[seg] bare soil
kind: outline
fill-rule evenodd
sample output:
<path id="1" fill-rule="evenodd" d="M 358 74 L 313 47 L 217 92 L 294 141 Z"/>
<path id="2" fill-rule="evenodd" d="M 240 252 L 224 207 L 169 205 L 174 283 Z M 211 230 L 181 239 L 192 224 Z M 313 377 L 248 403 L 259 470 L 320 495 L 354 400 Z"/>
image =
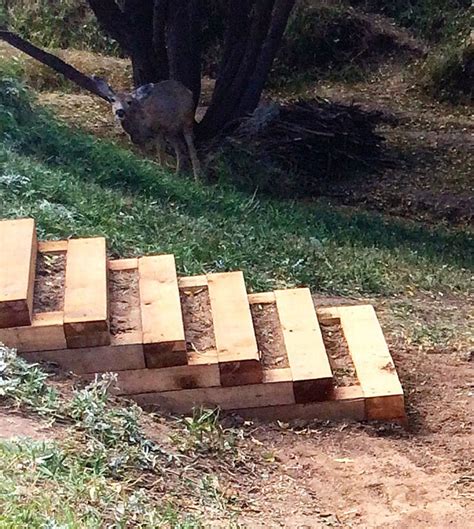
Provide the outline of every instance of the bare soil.
<path id="1" fill-rule="evenodd" d="M 253 304 L 250 306 L 258 348 L 260 352 L 263 369 L 289 368 L 289 365 L 282 332 L 275 303 L 270 304 Z"/>
<path id="2" fill-rule="evenodd" d="M 474 524 L 474 401 L 474 365 L 472 359 L 472 305 L 465 298 L 429 297 L 416 291 L 411 298 L 364 300 L 375 304 L 405 392 L 409 422 L 407 430 L 392 424 L 301 423 L 253 424 L 235 417 L 225 418 L 229 427 L 240 427 L 243 434 L 234 463 L 225 455 L 197 457 L 191 466 L 202 476 L 216 477 L 216 504 L 205 512 L 205 521 L 213 526 L 228 526 L 230 519 L 244 527 L 330 527 L 376 529 L 424 529 L 467 528 Z M 345 102 L 353 101 L 371 110 L 379 110 L 394 117 L 396 126 L 387 122 L 381 128 L 396 163 L 381 174 L 355 181 L 329 182 L 322 193 L 329 202 L 411 218 L 417 221 L 466 227 L 472 218 L 473 131 L 472 108 L 440 104 L 424 97 L 416 87 L 416 79 L 408 72 L 390 67 L 375 73 L 364 82 L 353 85 L 326 82 L 312 85 L 296 93 L 276 94 L 286 98 L 317 95 Z M 107 108 L 90 95 L 42 93 L 39 100 L 54 108 L 66 121 L 102 136 L 117 138 L 128 144 L 124 134 L 113 127 Z M 176 434 L 176 424 L 165 416 L 154 417 L 149 432 L 162 446 L 167 446 L 169 434 Z M 164 489 L 171 476 L 165 473 L 163 478 L 146 486 L 151 501 L 162 503 Z M 205 508 L 204 491 L 197 498 L 175 495 L 182 500 L 184 508 L 199 511 Z M 324 305 L 355 303 L 362 301 L 339 298 L 316 298 L 315 302 Z M 16 422 L 12 436 L 22 431 L 28 435 L 36 429 L 31 422 Z M 203 336 L 210 336 L 204 324 L 200 324 L 189 341 L 194 344 Z M 8 431 L 0 409 L 0 431 Z"/>
<path id="3" fill-rule="evenodd" d="M 354 366 L 350 356 L 348 345 L 343 333 L 341 325 L 338 323 L 333 324 L 321 324 L 320 326 L 324 342 L 331 366 L 336 387 L 359 385 Z"/>
<path id="4" fill-rule="evenodd" d="M 108 282 L 109 286 L 110 329 L 112 335 L 117 336 L 122 334 L 141 330 L 138 270 L 134 269 L 132 270 L 119 270 L 121 271 L 110 270 Z"/>
<path id="5" fill-rule="evenodd" d="M 20 412 L 0 407 L 0 439 L 10 439 L 25 437 L 40 441 L 45 441 L 59 438 L 60 429 L 56 426 L 52 428 L 48 421 L 39 419 L 38 417 L 29 417 Z"/>
<path id="6" fill-rule="evenodd" d="M 64 302 L 64 292 L 66 261 L 66 252 L 56 253 L 49 253 L 37 252 L 36 272 L 33 301 L 33 309 L 34 313 L 39 313 L 57 311 L 63 310 Z"/>
<path id="7" fill-rule="evenodd" d="M 187 348 L 188 352 L 194 351 L 201 352 L 217 348 L 216 347 L 209 294 L 208 289 L 204 287 L 199 289 L 181 289 L 180 294 L 185 333 Z"/>
<path id="8" fill-rule="evenodd" d="M 332 83 L 317 84 L 305 89 L 301 96 L 319 95 L 340 102 L 354 102 L 367 110 L 380 112 L 387 118 L 378 131 L 386 138 L 386 153 L 393 163 L 383 171 L 376 174 L 345 181 L 332 181 L 322 185 L 321 193 L 333 203 L 354 206 L 430 223 L 442 222 L 450 226 L 470 226 L 474 219 L 474 187 L 472 177 L 474 169 L 474 124 L 472 106 L 454 106 L 447 103 L 441 104 L 424 95 L 415 84 L 419 81 L 417 73 L 390 65 L 386 65 L 362 82 L 351 85 Z"/>

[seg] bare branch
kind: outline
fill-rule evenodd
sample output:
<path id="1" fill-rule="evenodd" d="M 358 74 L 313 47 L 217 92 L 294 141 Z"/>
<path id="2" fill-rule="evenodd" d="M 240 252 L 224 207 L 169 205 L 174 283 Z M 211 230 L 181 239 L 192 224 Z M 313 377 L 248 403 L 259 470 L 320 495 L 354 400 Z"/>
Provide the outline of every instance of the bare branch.
<path id="1" fill-rule="evenodd" d="M 110 102 L 110 91 L 106 91 L 103 84 L 86 75 L 56 56 L 49 53 L 37 47 L 13 32 L 0 30 L 0 39 L 6 42 L 40 62 L 46 65 L 62 75 L 82 88 Z"/>

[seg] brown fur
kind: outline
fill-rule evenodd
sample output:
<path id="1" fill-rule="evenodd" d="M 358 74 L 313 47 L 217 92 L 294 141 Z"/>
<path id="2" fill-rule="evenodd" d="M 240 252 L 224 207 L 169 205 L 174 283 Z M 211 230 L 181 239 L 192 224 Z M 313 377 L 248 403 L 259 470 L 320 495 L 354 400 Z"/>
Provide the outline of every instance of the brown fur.
<path id="1" fill-rule="evenodd" d="M 194 112 L 193 96 L 191 91 L 178 81 L 169 80 L 158 83 L 143 86 L 130 93 L 111 93 L 111 100 L 113 112 L 134 143 L 142 147 L 154 144 L 158 151 L 159 162 L 163 163 L 164 146 L 167 140 L 171 143 L 176 153 L 177 161 L 177 172 L 182 171 L 183 153 L 183 138 L 192 164 L 194 177 L 198 178 L 200 171 L 200 166 L 193 140 Z"/>

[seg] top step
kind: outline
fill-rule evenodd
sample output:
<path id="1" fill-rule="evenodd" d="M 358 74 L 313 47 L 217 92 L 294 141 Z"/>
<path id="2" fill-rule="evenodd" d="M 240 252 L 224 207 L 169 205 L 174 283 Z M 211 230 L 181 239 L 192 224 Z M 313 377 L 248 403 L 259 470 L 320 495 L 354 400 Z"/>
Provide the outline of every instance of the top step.
<path id="1" fill-rule="evenodd" d="M 64 301 L 64 328 L 68 347 L 75 348 L 108 345 L 110 341 L 108 313 L 107 262 L 105 238 L 100 237 L 95 238 L 75 239 L 68 242 L 66 262 L 65 292 Z"/>
<path id="2" fill-rule="evenodd" d="M 37 251 L 37 243 L 34 219 L 0 221 L 0 328 L 17 327 L 31 325 L 32 319 L 34 283 Z"/>

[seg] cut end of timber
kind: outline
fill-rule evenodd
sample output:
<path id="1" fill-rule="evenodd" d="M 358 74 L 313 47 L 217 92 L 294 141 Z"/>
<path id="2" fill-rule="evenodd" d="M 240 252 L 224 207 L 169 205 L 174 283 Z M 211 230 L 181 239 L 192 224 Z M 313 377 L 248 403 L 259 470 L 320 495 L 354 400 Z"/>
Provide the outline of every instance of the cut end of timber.
<path id="1" fill-rule="evenodd" d="M 31 325 L 33 310 L 33 298 L 35 274 L 37 251 L 37 239 L 34 219 L 20 219 L 0 221 L 0 328 L 6 328 Z"/>

